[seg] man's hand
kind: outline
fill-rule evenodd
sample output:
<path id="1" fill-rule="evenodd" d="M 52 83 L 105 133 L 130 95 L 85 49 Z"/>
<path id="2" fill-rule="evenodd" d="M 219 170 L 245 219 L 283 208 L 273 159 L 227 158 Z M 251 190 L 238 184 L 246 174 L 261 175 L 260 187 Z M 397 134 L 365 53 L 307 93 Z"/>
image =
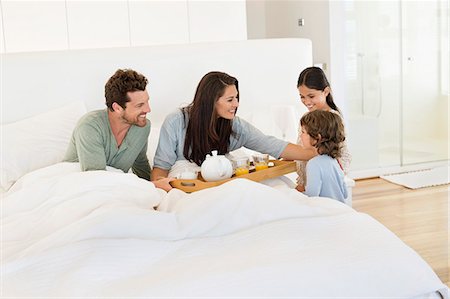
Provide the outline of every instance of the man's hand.
<path id="1" fill-rule="evenodd" d="M 165 190 L 166 192 L 170 191 L 173 187 L 169 183 L 175 179 L 170 177 L 168 178 L 161 178 L 154 181 L 150 181 L 156 186 L 154 187 L 159 188 Z"/>

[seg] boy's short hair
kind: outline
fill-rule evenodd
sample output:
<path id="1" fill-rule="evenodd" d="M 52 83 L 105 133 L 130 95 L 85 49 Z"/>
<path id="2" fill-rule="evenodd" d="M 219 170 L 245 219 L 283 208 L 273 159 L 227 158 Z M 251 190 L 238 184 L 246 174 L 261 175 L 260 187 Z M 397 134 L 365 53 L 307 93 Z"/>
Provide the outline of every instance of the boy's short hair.
<path id="1" fill-rule="evenodd" d="M 339 114 L 334 112 L 319 110 L 315 110 L 305 114 L 300 121 L 301 125 L 311 137 L 318 142 L 314 145 L 317 149 L 319 154 L 325 154 L 330 156 L 333 158 L 337 158 L 341 156 L 342 143 L 345 139 L 345 134 L 343 122 Z"/>

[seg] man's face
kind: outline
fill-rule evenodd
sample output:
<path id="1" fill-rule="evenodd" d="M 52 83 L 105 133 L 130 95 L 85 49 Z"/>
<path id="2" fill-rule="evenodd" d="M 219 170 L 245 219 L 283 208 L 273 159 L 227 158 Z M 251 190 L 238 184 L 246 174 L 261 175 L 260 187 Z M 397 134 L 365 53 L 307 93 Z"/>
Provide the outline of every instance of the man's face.
<path id="1" fill-rule="evenodd" d="M 149 104 L 149 97 L 148 92 L 145 90 L 143 91 L 128 92 L 128 96 L 130 101 L 126 103 L 126 107 L 122 112 L 121 118 L 124 123 L 141 127 L 145 127 L 147 120 L 146 116 L 151 110 Z"/>

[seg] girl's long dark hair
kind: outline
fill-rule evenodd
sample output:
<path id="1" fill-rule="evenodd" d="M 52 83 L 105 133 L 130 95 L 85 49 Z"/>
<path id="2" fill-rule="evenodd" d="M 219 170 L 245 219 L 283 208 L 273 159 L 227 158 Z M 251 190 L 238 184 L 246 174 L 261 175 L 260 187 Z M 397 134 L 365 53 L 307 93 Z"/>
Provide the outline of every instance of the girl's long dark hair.
<path id="1" fill-rule="evenodd" d="M 326 98 L 326 102 L 329 107 L 334 110 L 340 113 L 339 109 L 334 102 L 333 97 L 331 91 L 331 87 L 327 79 L 325 74 L 321 68 L 317 67 L 308 67 L 301 72 L 299 76 L 297 84 L 297 88 L 303 85 L 311 89 L 319 90 L 324 91 L 326 87 L 330 87 L 330 91 Z"/>
<path id="2" fill-rule="evenodd" d="M 197 87 L 194 99 L 187 107 L 182 108 L 183 113 L 189 120 L 186 132 L 183 154 L 186 159 L 199 165 L 205 160 L 205 156 L 213 150 L 218 150 L 219 155 L 228 153 L 230 136 L 234 134 L 232 130 L 232 120 L 225 119 L 216 115 L 215 104 L 219 98 L 223 95 L 227 86 L 235 85 L 238 92 L 238 101 L 239 97 L 238 80 L 235 78 L 223 72 L 208 72 L 200 81 Z"/>

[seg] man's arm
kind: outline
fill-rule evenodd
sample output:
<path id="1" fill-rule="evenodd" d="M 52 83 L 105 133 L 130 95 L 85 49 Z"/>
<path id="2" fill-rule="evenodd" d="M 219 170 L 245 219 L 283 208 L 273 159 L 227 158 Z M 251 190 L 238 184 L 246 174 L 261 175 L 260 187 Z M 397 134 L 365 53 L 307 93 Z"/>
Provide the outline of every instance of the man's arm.
<path id="1" fill-rule="evenodd" d="M 141 151 L 133 164 L 132 169 L 133 173 L 134 173 L 139 177 L 150 181 L 151 174 L 151 170 L 148 158 L 146 153 L 147 151 L 147 145 L 145 145 Z"/>
<path id="2" fill-rule="evenodd" d="M 96 170 L 106 170 L 106 158 L 105 149 L 102 140 L 101 132 L 94 127 L 88 124 L 84 124 L 76 129 L 74 136 L 76 151 L 77 156 L 81 166 L 81 171 Z"/>

